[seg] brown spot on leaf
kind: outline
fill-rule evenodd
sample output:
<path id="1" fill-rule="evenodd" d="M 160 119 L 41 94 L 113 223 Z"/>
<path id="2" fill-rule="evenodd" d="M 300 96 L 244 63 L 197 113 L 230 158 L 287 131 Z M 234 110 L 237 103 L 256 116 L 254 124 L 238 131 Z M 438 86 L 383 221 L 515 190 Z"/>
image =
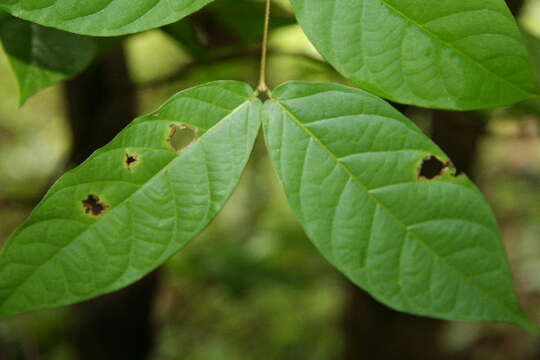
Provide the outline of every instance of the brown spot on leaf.
<path id="1" fill-rule="evenodd" d="M 167 142 L 171 148 L 178 152 L 183 152 L 193 144 L 197 139 L 197 130 L 190 126 L 183 124 L 180 125 L 172 124 L 170 132 L 167 138 Z"/>
<path id="2" fill-rule="evenodd" d="M 456 176 L 455 168 L 450 161 L 444 162 L 439 159 L 435 156 L 431 155 L 424 158 L 419 168 L 418 175 L 418 179 L 423 179 L 432 180 L 443 176 L 446 171 L 449 170 L 451 171 L 451 175 Z"/>
<path id="3" fill-rule="evenodd" d="M 95 195 L 89 194 L 91 195 L 88 195 L 87 199 L 82 201 L 83 206 L 86 214 L 88 214 L 94 216 L 101 216 L 108 206 L 100 201 L 99 197 Z"/>
<path id="4" fill-rule="evenodd" d="M 129 168 L 130 168 L 138 163 L 139 159 L 137 155 L 126 153 L 125 156 L 125 165 Z"/>

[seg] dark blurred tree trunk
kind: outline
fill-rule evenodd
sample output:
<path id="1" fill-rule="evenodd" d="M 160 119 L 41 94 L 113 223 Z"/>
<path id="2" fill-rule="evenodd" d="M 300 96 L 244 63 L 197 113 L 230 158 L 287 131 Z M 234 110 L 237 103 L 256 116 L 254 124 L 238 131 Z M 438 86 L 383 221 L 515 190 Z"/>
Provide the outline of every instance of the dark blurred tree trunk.
<path id="1" fill-rule="evenodd" d="M 352 284 L 347 283 L 348 290 L 347 299 L 342 320 L 342 324 L 344 332 L 344 360 L 360 360 L 364 359 L 375 360 L 436 360 L 441 359 L 439 347 L 439 333 L 443 322 L 431 319 L 418 317 L 397 312 L 383 305 L 375 300 L 369 295 Z"/>
<path id="2" fill-rule="evenodd" d="M 159 282 L 159 272 L 155 271 L 134 284 L 118 292 L 104 296 L 79 304 L 74 307 L 75 314 L 73 324 L 73 332 L 76 351 L 78 360 L 147 360 L 153 348 L 155 335 L 151 319 L 151 311 L 154 299 Z"/>
<path id="3" fill-rule="evenodd" d="M 524 2 L 524 0 L 506 0 L 507 3 L 514 16 L 518 16 L 523 6 Z"/>
<path id="4" fill-rule="evenodd" d="M 464 172 L 471 178 L 475 178 L 474 169 L 477 159 L 479 142 L 485 131 L 486 120 L 474 112 L 460 112 L 437 110 L 433 112 L 432 132 L 431 137 L 451 159 L 458 172 Z"/>
<path id="5" fill-rule="evenodd" d="M 125 55 L 121 47 L 107 53 L 82 74 L 66 82 L 65 91 L 65 97 L 67 101 L 67 111 L 73 134 L 73 146 L 71 156 L 71 165 L 75 166 L 84 160 L 94 151 L 108 142 L 136 116 L 136 93 L 128 72 Z"/>
<path id="6" fill-rule="evenodd" d="M 118 292 L 91 300 L 73 307 L 74 316 L 72 333 L 78 359 L 83 360 L 142 360 L 147 358 L 152 348 L 154 336 L 151 320 L 152 301 L 158 287 L 158 273 L 155 272 L 133 285 Z M 130 78 L 123 49 L 119 47 L 104 56 L 85 72 L 66 84 L 65 91 L 69 119 L 73 130 L 73 148 L 69 165 L 75 166 L 84 160 L 95 150 L 108 142 L 136 116 L 136 92 Z"/>
<path id="7" fill-rule="evenodd" d="M 443 351 L 440 345 L 441 335 L 444 325 L 443 321 L 418 317 L 397 312 L 379 303 L 368 294 L 348 282 L 347 289 L 346 302 L 341 320 L 344 333 L 344 360 L 357 360 L 361 359 L 380 360 L 437 360 L 449 358 Z M 449 156 L 458 170 L 464 172 L 470 177 L 474 177 L 474 168 L 477 158 L 479 142 L 485 131 L 485 121 L 476 112 L 457 112 L 437 110 L 433 112 L 432 129 L 432 138 Z M 507 0 L 512 13 L 517 14 L 523 4 L 523 0 Z M 462 355 L 454 359 L 469 359 L 466 350 Z M 402 112 L 407 111 L 407 106 L 395 105 Z"/>

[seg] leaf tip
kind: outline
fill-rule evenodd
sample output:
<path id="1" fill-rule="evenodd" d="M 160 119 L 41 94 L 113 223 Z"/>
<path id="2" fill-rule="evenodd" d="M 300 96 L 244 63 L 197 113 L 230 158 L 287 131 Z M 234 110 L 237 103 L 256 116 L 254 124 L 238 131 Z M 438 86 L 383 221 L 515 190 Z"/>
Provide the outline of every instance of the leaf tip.
<path id="1" fill-rule="evenodd" d="M 520 320 L 515 322 L 515 324 L 523 329 L 528 332 L 538 337 L 540 337 L 540 327 L 539 327 L 526 317 L 524 315 L 519 319 Z"/>
<path id="2" fill-rule="evenodd" d="M 20 109 L 27 103 L 28 99 L 33 95 L 29 94 L 31 95 L 24 94 L 21 90 L 19 93 L 18 105 L 17 103 L 18 110 L 19 109 Z"/>

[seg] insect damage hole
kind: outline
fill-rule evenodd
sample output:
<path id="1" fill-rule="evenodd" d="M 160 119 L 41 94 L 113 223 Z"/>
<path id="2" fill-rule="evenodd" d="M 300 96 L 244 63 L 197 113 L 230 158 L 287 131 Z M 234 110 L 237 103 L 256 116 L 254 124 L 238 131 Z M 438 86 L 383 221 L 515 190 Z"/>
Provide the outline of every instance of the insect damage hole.
<path id="1" fill-rule="evenodd" d="M 135 165 L 139 162 L 139 158 L 137 155 L 131 154 L 130 154 L 126 152 L 125 155 L 125 160 L 124 162 L 128 169 Z"/>
<path id="2" fill-rule="evenodd" d="M 101 216 L 108 206 L 102 202 L 100 200 L 98 196 L 90 194 L 86 199 L 82 201 L 83 206 L 86 214 L 88 214 L 94 216 Z"/>
<path id="3" fill-rule="evenodd" d="M 195 142 L 197 137 L 196 134 L 197 132 L 195 128 L 183 124 L 181 125 L 171 125 L 171 129 L 169 135 L 167 139 L 168 144 L 177 152 L 183 152 L 188 148 Z"/>
<path id="4" fill-rule="evenodd" d="M 451 174 L 455 176 L 455 168 L 451 162 L 443 162 L 435 156 L 431 155 L 424 158 L 419 168 L 418 175 L 418 179 L 424 179 L 431 180 L 440 177 L 449 169 L 453 172 Z"/>

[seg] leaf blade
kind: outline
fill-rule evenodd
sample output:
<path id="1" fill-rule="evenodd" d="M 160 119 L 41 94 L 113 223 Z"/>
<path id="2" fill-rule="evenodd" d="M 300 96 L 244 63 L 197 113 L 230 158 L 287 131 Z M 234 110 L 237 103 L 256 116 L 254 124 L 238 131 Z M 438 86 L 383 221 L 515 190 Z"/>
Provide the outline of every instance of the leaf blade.
<path id="1" fill-rule="evenodd" d="M 467 110 L 507 105 L 539 95 L 533 83 L 530 60 L 514 20 L 503 0 L 486 0 L 474 2 L 458 1 L 443 1 L 435 6 L 427 0 L 364 0 L 353 3 L 344 1 L 323 3 L 313 0 L 291 0 L 300 24 L 310 39 L 325 58 L 342 74 L 357 85 L 378 95 L 397 102 L 435 108 Z"/>
<path id="2" fill-rule="evenodd" d="M 180 92 L 156 112 L 137 119 L 117 136 L 111 143 L 99 150 L 77 168 L 65 174 L 51 189 L 33 212 L 30 218 L 11 238 L 0 253 L 0 315 L 7 316 L 21 312 L 65 305 L 118 289 L 138 279 L 169 258 L 204 228 L 221 208 L 236 186 L 250 153 L 259 128 L 259 102 L 251 96 L 253 92 L 247 85 L 236 82 L 215 82 Z M 169 147 L 167 140 L 172 124 L 191 126 L 199 131 L 197 140 L 179 153 Z M 129 154 L 133 161 L 126 161 Z"/>
<path id="3" fill-rule="evenodd" d="M 86 2 L 82 2 L 75 0 L 46 0 L 38 3 L 24 0 L 0 0 L 0 9 L 20 18 L 40 24 L 84 35 L 101 36 L 114 36 L 135 33 L 175 22 L 188 15 L 195 12 L 213 0 L 180 0 L 172 2 L 167 0 L 145 0 L 134 2 L 130 0 L 102 0 Z"/>
<path id="4" fill-rule="evenodd" d="M 19 86 L 19 105 L 21 106 L 33 95 L 42 89 L 78 74 L 88 67 L 99 52 L 99 48 L 95 39 L 33 24 L 12 17 L 0 26 L 0 37 L 12 68 L 17 78 Z"/>
<path id="5" fill-rule="evenodd" d="M 448 167 L 440 177 L 429 180 L 418 178 L 419 166 L 426 157 L 435 156 L 443 162 L 449 161 L 446 155 L 407 119 L 381 100 L 367 93 L 335 84 L 310 84 L 293 82 L 283 85 L 273 92 L 272 100 L 266 103 L 263 122 L 266 140 L 275 166 L 291 204 L 310 238 L 325 257 L 351 280 L 384 303 L 398 310 L 428 316 L 453 320 L 510 321 L 531 330 L 532 326 L 522 313 L 513 289 L 512 280 L 495 219 L 481 194 L 465 176 L 455 176 Z"/>

